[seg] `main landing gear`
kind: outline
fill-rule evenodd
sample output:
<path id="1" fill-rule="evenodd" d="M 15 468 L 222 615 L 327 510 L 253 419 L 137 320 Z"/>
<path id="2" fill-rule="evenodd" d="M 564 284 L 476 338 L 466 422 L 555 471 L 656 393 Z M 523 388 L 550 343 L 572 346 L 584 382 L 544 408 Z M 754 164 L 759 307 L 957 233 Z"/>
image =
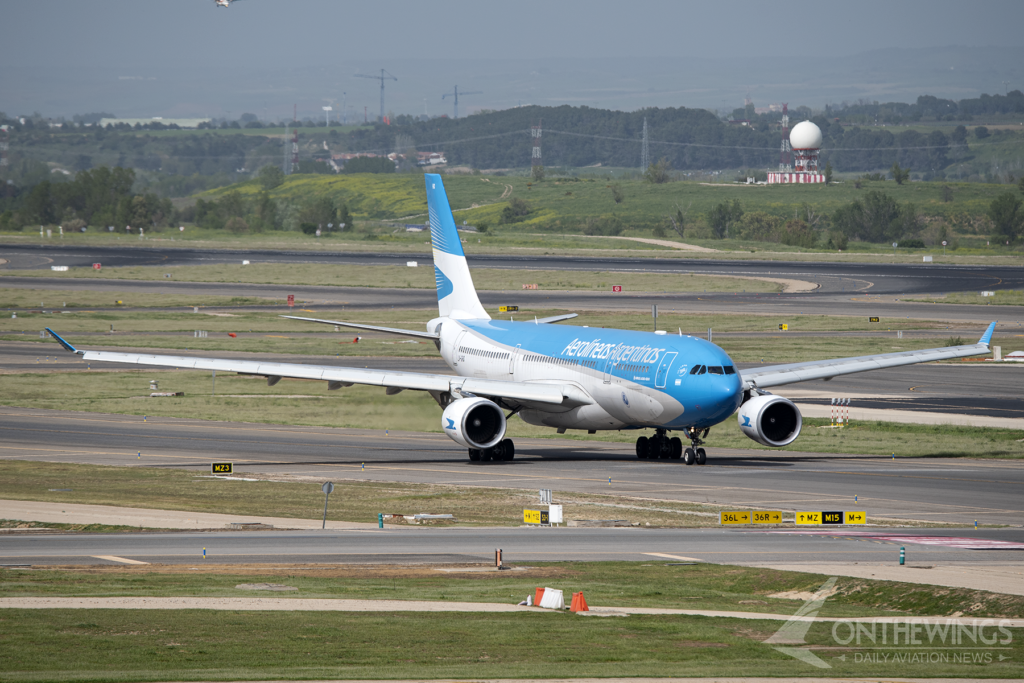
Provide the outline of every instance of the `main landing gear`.
<path id="1" fill-rule="evenodd" d="M 703 437 L 707 436 L 709 429 L 705 429 L 702 433 L 698 429 L 688 428 L 683 432 L 691 442 L 691 446 L 684 449 L 681 439 L 677 437 L 668 438 L 665 429 L 658 428 L 652 437 L 639 437 L 636 442 L 636 454 L 639 459 L 681 459 L 686 466 L 696 464 L 701 465 L 705 464 L 707 458 L 706 451 L 700 446 L 704 444 Z"/>
<path id="2" fill-rule="evenodd" d="M 681 440 L 676 437 L 668 438 L 665 429 L 656 429 L 656 434 L 651 437 L 639 437 L 636 442 L 636 453 L 638 458 L 645 459 L 679 459 L 682 455 L 683 449 Z"/>
<path id="3" fill-rule="evenodd" d="M 504 439 L 495 446 L 488 449 L 468 449 L 468 453 L 470 461 L 488 461 L 492 460 L 499 461 L 509 461 L 513 460 L 515 453 L 514 442 L 510 439 Z"/>

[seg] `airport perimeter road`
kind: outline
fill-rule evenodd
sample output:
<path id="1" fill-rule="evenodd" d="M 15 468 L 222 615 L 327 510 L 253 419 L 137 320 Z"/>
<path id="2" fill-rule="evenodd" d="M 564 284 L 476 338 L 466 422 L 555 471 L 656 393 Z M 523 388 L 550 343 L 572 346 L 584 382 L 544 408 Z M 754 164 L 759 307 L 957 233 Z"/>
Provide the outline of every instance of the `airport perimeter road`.
<path id="1" fill-rule="evenodd" d="M 8 565 L 117 565 L 128 561 L 196 566 L 204 562 L 201 549 L 206 548 L 206 562 L 238 564 L 261 563 L 350 563 L 375 564 L 428 563 L 493 563 L 495 549 L 502 548 L 504 561 L 510 565 L 546 561 L 647 561 L 653 563 L 711 562 L 724 564 L 805 565 L 871 563 L 897 565 L 900 546 L 906 547 L 911 565 L 955 564 L 977 566 L 989 564 L 1007 565 L 1024 560 L 1024 533 L 1019 529 L 970 531 L 954 530 L 871 531 L 867 537 L 848 529 L 801 534 L 779 530 L 676 529 L 482 528 L 390 528 L 384 530 L 227 532 L 213 533 L 106 534 L 0 536 L 0 563 Z M 955 547 L 966 542 L 977 549 Z"/>
<path id="2" fill-rule="evenodd" d="M 643 461 L 636 459 L 633 444 L 561 439 L 517 439 L 514 462 L 471 463 L 464 450 L 441 434 L 393 432 L 386 436 L 378 431 L 220 422 L 113 415 L 5 408 L 0 409 L 0 459 L 138 466 L 137 452 L 143 452 L 143 465 L 208 471 L 211 461 L 233 461 L 238 472 L 297 475 L 322 480 L 363 480 L 503 487 L 526 489 L 548 488 L 564 493 L 625 495 L 648 501 L 669 500 L 788 510 L 866 509 L 869 516 L 966 524 L 1021 524 L 1024 519 L 1024 463 L 1005 461 L 905 459 L 806 453 L 785 453 L 715 448 L 712 437 L 707 466 L 685 466 L 679 461 Z M 609 507 L 608 518 L 629 519 L 629 509 Z"/>
<path id="3" fill-rule="evenodd" d="M 1024 268 L 1009 266 L 961 266 L 942 264 L 906 264 L 768 261 L 604 256 L 597 257 L 469 255 L 470 268 L 493 268 L 523 270 L 589 270 L 677 274 L 686 273 L 786 278 L 811 281 L 818 284 L 822 293 L 865 292 L 881 295 L 1023 288 Z M 0 253 L 8 262 L 0 270 L 15 272 L 19 269 L 35 269 L 58 265 L 89 268 L 94 261 L 109 266 L 165 266 L 237 263 L 244 259 L 267 263 L 315 263 L 335 265 L 404 265 L 410 260 L 430 261 L 430 254 L 351 253 L 316 251 L 221 250 L 188 248 L 110 247 L 0 244 Z"/>

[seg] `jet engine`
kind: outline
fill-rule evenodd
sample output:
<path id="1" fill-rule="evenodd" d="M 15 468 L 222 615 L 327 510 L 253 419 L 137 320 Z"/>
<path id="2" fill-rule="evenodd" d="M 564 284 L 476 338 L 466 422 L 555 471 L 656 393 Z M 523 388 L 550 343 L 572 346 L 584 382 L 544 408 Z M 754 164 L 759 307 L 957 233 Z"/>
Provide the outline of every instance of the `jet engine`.
<path id="1" fill-rule="evenodd" d="M 737 415 L 740 429 L 747 437 L 765 446 L 778 447 L 789 445 L 798 438 L 802 425 L 802 416 L 796 405 L 784 397 L 767 394 L 756 396 L 743 403 L 738 410 Z"/>
<path id="2" fill-rule="evenodd" d="M 476 397 L 458 399 L 448 405 L 443 412 L 442 421 L 445 434 L 458 443 L 468 448 L 481 450 L 492 448 L 501 442 L 506 432 L 506 420 L 503 412 L 499 406 L 488 399 Z"/>

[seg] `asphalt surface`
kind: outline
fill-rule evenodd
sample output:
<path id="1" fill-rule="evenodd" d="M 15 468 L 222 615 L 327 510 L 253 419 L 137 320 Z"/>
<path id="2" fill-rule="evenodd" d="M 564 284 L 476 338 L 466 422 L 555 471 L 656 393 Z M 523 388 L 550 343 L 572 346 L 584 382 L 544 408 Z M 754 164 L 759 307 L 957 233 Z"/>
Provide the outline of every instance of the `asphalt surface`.
<path id="1" fill-rule="evenodd" d="M 528 310 L 594 310 L 649 311 L 652 304 L 658 304 L 661 316 L 682 316 L 695 313 L 723 313 L 779 316 L 780 323 L 795 315 L 825 315 L 878 316 L 890 324 L 893 319 L 937 320 L 978 326 L 979 333 L 991 320 L 998 320 L 1003 327 L 1021 328 L 1024 324 L 1024 307 L 940 304 L 906 301 L 898 296 L 812 292 L 799 294 L 705 293 L 619 293 L 587 291 L 556 291 L 536 290 L 494 291 L 480 290 L 477 295 L 488 310 L 495 310 L 502 305 L 512 304 Z M 147 293 L 202 297 L 258 297 L 281 300 L 292 293 L 301 307 L 317 306 L 317 312 L 391 308 L 423 310 L 425 320 L 436 312 L 436 293 L 430 290 L 356 287 L 175 282 L 169 280 L 147 281 L 31 277 L 5 275 L 0 278 L 0 286 L 7 288 L 88 291 L 110 295 L 112 301 L 123 296 L 144 297 Z M 290 309 L 284 305 L 263 307 L 285 313 Z"/>
<path id="2" fill-rule="evenodd" d="M 1024 286 L 1024 268 L 1005 266 L 957 266 L 942 264 L 886 264 L 766 261 L 701 260 L 602 256 L 590 257 L 487 255 L 468 255 L 471 268 L 489 268 L 567 271 L 576 270 L 603 270 L 629 272 L 697 273 L 779 277 L 810 280 L 819 283 L 823 292 L 866 291 L 881 295 L 1020 288 Z M 244 259 L 268 263 L 315 263 L 335 265 L 403 265 L 410 260 L 430 261 L 430 254 L 351 253 L 317 251 L 209 250 L 192 248 L 106 247 L 77 247 L 53 245 L 0 245 L 0 255 L 10 262 L 2 268 L 12 270 L 62 265 L 87 268 L 97 261 L 109 266 L 169 266 L 237 263 Z"/>
<path id="3" fill-rule="evenodd" d="M 104 555 L 152 563 L 196 565 L 203 562 L 202 548 L 206 548 L 206 561 L 221 563 L 355 563 L 378 564 L 427 563 L 493 563 L 495 549 L 502 548 L 504 562 L 511 565 L 543 561 L 642 561 L 665 563 L 699 561 L 729 564 L 897 563 L 900 546 L 906 547 L 910 564 L 1004 564 L 1024 560 L 1024 549 L 961 549 L 942 544 L 968 535 L 969 540 L 1021 544 L 1024 540 L 1023 530 L 943 530 L 886 532 L 895 535 L 883 539 L 858 537 L 856 531 L 842 530 L 811 534 L 773 531 L 709 529 L 582 529 L 564 528 L 458 529 L 394 529 L 358 531 L 292 531 L 94 535 L 40 535 L 24 537 L 0 537 L 1 563 L 41 565 L 82 564 L 115 565 L 120 563 L 99 557 Z M 922 535 L 938 545 L 914 544 Z"/>
<path id="4" fill-rule="evenodd" d="M 291 426 L 222 422 L 100 414 L 0 407 L 0 458 L 137 467 L 141 451 L 143 466 L 208 470 L 212 461 L 233 461 L 240 472 L 307 476 L 320 480 L 337 479 L 456 484 L 622 495 L 638 498 L 785 509 L 865 509 L 870 516 L 969 524 L 978 518 L 984 523 L 1020 524 L 1024 519 L 1024 463 L 916 458 L 895 460 L 870 456 L 770 452 L 715 448 L 712 434 L 707 466 L 685 466 L 679 461 L 638 461 L 632 444 L 564 439 L 517 439 L 514 462 L 472 463 L 465 450 L 441 434 Z"/>

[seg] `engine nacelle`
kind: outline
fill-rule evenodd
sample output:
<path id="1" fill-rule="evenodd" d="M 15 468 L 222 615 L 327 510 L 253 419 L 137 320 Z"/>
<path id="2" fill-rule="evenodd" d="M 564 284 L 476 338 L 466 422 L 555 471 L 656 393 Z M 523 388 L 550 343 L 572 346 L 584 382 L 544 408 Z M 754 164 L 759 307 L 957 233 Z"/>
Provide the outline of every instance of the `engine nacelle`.
<path id="1" fill-rule="evenodd" d="M 747 437 L 765 446 L 779 447 L 788 445 L 798 438 L 802 425 L 802 416 L 796 405 L 784 397 L 772 395 L 758 395 L 740 405 L 737 415 L 740 429 Z"/>
<path id="2" fill-rule="evenodd" d="M 447 406 L 442 414 L 442 423 L 445 434 L 458 443 L 468 448 L 479 449 L 487 449 L 493 447 L 503 440 L 506 430 L 506 420 L 502 409 L 495 403 L 487 399 L 478 397 L 458 399 Z"/>

